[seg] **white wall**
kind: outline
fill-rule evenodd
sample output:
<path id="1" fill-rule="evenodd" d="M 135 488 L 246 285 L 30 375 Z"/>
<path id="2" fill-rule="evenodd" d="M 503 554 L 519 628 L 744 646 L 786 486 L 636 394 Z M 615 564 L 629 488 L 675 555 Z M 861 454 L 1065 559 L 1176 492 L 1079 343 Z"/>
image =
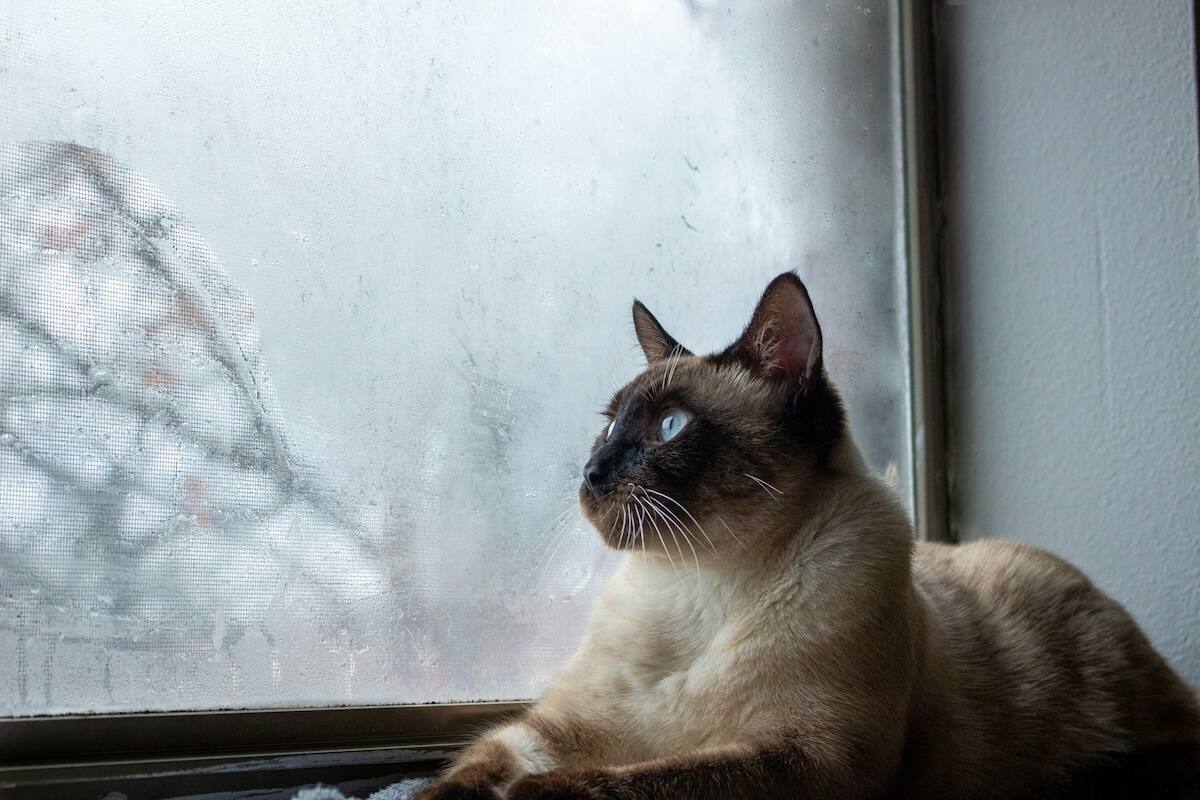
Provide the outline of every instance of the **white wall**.
<path id="1" fill-rule="evenodd" d="M 1200 684 L 1200 283 L 1196 65 L 1192 3 L 1186 0 L 1061 0 L 1057 2 L 968 2 L 943 9 L 949 330 L 953 467 L 953 524 L 963 539 L 1015 536 L 1070 558 L 1131 610 L 1160 649 L 1193 684 Z"/>

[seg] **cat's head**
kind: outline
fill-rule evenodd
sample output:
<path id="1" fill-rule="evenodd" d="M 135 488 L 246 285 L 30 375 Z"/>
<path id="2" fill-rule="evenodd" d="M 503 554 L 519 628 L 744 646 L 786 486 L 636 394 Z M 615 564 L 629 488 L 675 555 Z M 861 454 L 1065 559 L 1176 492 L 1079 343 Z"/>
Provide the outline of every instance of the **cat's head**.
<path id="1" fill-rule="evenodd" d="M 582 510 L 611 548 L 655 551 L 691 561 L 694 555 L 750 548 L 795 515 L 831 468 L 831 458 L 847 435 L 842 405 L 823 368 L 821 330 L 804 283 L 791 272 L 779 275 L 767 287 L 742 335 L 724 351 L 698 357 L 678 343 L 639 301 L 632 307 L 635 331 L 648 363 L 646 370 L 614 394 L 605 412 L 607 422 L 594 444 L 579 492 Z"/>

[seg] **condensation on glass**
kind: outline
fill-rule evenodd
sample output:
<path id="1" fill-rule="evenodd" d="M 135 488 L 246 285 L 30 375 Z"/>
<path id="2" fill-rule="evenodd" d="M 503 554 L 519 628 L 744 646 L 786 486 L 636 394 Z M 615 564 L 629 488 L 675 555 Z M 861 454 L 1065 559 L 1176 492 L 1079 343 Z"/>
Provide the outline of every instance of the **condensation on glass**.
<path id="1" fill-rule="evenodd" d="M 797 267 L 822 313 L 830 370 L 842 386 L 865 454 L 908 500 L 909 440 L 903 282 L 899 254 L 891 4 L 884 2 L 391 3 L 122 2 L 95 7 L 65 2 L 8 3 L 0 13 L 0 93 L 5 99 L 0 152 L 0 715 L 532 698 L 578 642 L 592 596 L 615 562 L 574 510 L 579 473 L 609 394 L 641 368 L 628 311 L 636 295 L 692 350 L 716 349 L 734 338 L 770 276 Z"/>

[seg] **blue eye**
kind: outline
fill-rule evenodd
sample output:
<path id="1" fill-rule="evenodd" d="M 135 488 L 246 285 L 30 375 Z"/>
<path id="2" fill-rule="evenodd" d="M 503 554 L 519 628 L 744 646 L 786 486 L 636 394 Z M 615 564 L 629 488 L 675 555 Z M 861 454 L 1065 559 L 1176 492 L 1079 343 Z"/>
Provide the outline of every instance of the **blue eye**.
<path id="1" fill-rule="evenodd" d="M 660 431 L 660 435 L 663 442 L 671 441 L 687 424 L 690 420 L 690 416 L 684 411 L 680 409 L 671 409 L 664 414 L 661 421 Z"/>
<path id="2" fill-rule="evenodd" d="M 616 420 L 612 420 L 609 424 L 605 432 L 605 441 L 607 441 L 611 436 L 615 428 Z"/>

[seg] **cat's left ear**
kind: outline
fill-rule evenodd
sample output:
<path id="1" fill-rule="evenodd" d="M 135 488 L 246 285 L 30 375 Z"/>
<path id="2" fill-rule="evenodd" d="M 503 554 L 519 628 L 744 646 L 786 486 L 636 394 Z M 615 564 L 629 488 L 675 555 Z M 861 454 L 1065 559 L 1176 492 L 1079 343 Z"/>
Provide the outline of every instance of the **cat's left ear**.
<path id="1" fill-rule="evenodd" d="M 733 355 L 764 377 L 783 383 L 803 393 L 807 392 L 822 363 L 822 333 L 806 287 L 794 272 L 786 272 L 776 277 L 765 290 L 744 333 L 730 349 Z"/>
<path id="2" fill-rule="evenodd" d="M 690 351 L 683 347 L 671 336 L 665 330 L 649 310 L 639 301 L 635 299 L 633 305 L 633 319 L 637 337 L 649 364 L 653 364 L 666 358 L 691 355 Z"/>

